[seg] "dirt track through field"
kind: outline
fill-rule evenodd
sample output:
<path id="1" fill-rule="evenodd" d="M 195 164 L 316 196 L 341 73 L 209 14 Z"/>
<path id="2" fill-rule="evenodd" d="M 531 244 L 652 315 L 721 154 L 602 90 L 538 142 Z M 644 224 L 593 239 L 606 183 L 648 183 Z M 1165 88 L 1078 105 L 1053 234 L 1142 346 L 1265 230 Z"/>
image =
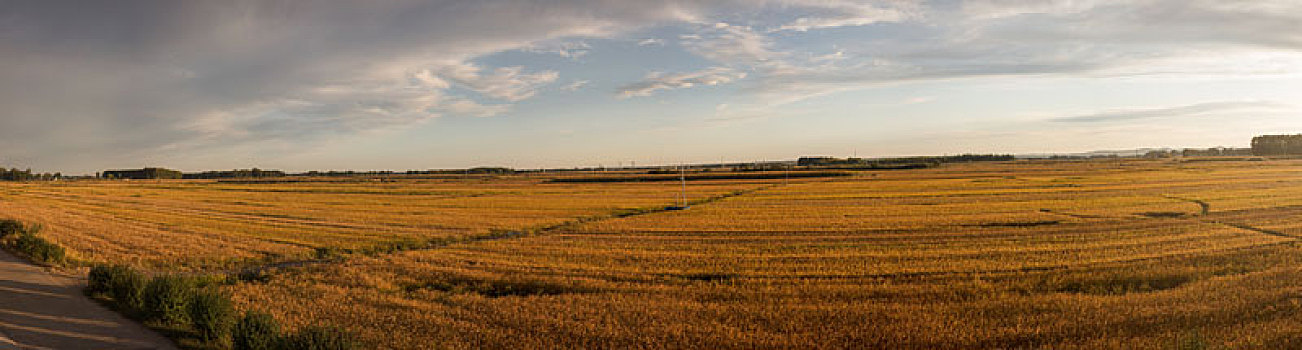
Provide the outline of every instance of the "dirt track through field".
<path id="1" fill-rule="evenodd" d="M 171 341 L 95 303 L 81 293 L 81 284 L 75 279 L 54 275 L 0 250 L 0 349 L 176 349 Z"/>

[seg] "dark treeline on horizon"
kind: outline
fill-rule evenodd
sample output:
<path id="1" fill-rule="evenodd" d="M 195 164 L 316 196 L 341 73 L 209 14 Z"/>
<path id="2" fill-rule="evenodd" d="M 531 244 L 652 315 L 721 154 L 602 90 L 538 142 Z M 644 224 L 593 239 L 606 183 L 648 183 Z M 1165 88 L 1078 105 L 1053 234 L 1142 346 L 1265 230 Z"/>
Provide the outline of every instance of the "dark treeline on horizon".
<path id="1" fill-rule="evenodd" d="M 1254 154 L 1259 156 L 1280 155 L 1302 155 L 1302 134 L 1294 135 L 1266 135 L 1255 137 L 1252 141 L 1252 150 Z"/>
<path id="2" fill-rule="evenodd" d="M 22 170 L 15 168 L 8 169 L 0 168 L 0 181 L 49 181 L 63 178 L 62 173 L 33 173 L 31 169 Z"/>
<path id="3" fill-rule="evenodd" d="M 179 171 L 163 168 L 150 167 L 152 168 L 134 169 L 108 170 L 101 173 L 99 177 L 107 179 L 181 179 L 183 174 Z"/>
<path id="4" fill-rule="evenodd" d="M 651 174 L 678 172 L 682 169 L 700 169 L 723 168 L 738 172 L 792 170 L 791 165 L 808 168 L 837 169 L 849 170 L 860 169 L 908 169 L 932 167 L 947 163 L 1001 161 L 1017 160 L 1017 156 L 1010 154 L 959 154 L 961 155 L 871 158 L 816 156 L 801 157 L 795 162 L 783 161 L 728 164 L 724 163 L 668 166 L 618 167 L 587 167 L 540 169 L 515 169 L 504 167 L 478 167 L 462 169 L 439 169 L 396 171 L 384 170 L 362 171 L 348 170 L 312 171 L 289 173 L 279 170 L 265 170 L 257 168 L 184 173 L 170 169 L 157 167 L 123 170 L 110 170 L 95 174 L 95 178 L 112 179 L 218 179 L 288 177 L 292 176 L 311 177 L 383 176 L 396 175 L 504 175 L 521 173 L 603 171 L 614 169 L 644 170 Z M 1289 135 L 1262 135 L 1252 139 L 1251 148 L 1169 149 L 1151 150 L 1141 155 L 1137 153 L 1133 157 L 1154 158 L 1189 157 L 1302 155 L 1302 134 Z M 0 168 L 0 181 L 42 181 L 66 179 L 61 173 L 35 173 L 30 169 L 25 170 Z M 1052 159 L 1098 158 L 1124 157 L 1118 154 L 1104 155 L 1059 155 L 1046 157 Z"/>
<path id="5" fill-rule="evenodd" d="M 188 179 L 215 179 L 238 178 L 254 178 L 277 177 L 288 176 L 285 172 L 277 170 L 264 170 L 257 168 L 239 169 L 224 171 L 207 171 L 196 173 L 184 173 L 181 178 Z"/>
<path id="6" fill-rule="evenodd" d="M 797 162 L 797 166 L 836 166 L 857 167 L 861 166 L 870 167 L 917 165 L 964 162 L 993 161 L 1011 161 L 1016 159 L 1015 155 L 1007 154 L 964 154 L 951 156 L 927 156 L 884 158 L 874 159 L 856 158 L 812 157 L 801 157 Z"/>

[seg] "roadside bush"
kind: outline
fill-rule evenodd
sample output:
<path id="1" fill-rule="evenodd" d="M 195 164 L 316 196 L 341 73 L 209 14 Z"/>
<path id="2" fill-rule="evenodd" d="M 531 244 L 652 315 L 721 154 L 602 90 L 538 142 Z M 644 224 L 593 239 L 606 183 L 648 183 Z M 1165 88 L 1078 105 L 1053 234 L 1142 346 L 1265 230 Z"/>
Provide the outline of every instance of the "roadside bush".
<path id="1" fill-rule="evenodd" d="M 143 294 L 143 310 L 147 319 L 161 321 L 167 323 L 179 323 L 187 321 L 187 311 L 195 289 L 193 280 L 179 276 L 167 275 L 153 278 L 146 287 Z"/>
<path id="2" fill-rule="evenodd" d="M 86 288 L 86 292 L 91 295 L 108 293 L 111 289 L 113 273 L 113 266 L 105 265 L 95 265 L 90 270 L 88 274 L 88 284 Z"/>
<path id="3" fill-rule="evenodd" d="M 280 327 L 273 317 L 265 313 L 249 311 L 235 324 L 232 330 L 232 350 L 267 350 L 277 348 L 280 342 Z"/>
<path id="4" fill-rule="evenodd" d="M 0 220 L 0 238 L 4 238 L 13 235 L 23 233 L 25 232 L 25 226 L 20 222 L 16 220 L 8 219 Z"/>
<path id="5" fill-rule="evenodd" d="M 142 274 L 126 266 L 117 265 L 109 268 L 108 289 L 109 296 L 121 307 L 128 310 L 141 310 L 143 307 L 143 294 L 149 280 Z"/>
<path id="6" fill-rule="evenodd" d="M 17 239 L 11 245 L 14 249 L 26 255 L 34 261 L 52 264 L 62 264 L 66 258 L 66 252 L 61 246 L 51 243 L 36 235 L 35 230 L 28 230 L 30 231 L 19 234 Z"/>
<path id="7" fill-rule="evenodd" d="M 282 345 L 283 349 L 306 350 L 344 350 L 355 349 L 357 346 L 350 334 L 338 328 L 313 326 L 301 329 L 298 333 L 284 338 Z"/>
<path id="8" fill-rule="evenodd" d="M 194 295 L 189 305 L 189 317 L 194 329 L 206 340 L 213 341 L 224 339 L 230 332 L 235 320 L 236 313 L 231 301 L 227 296 L 215 289 L 207 289 Z"/>

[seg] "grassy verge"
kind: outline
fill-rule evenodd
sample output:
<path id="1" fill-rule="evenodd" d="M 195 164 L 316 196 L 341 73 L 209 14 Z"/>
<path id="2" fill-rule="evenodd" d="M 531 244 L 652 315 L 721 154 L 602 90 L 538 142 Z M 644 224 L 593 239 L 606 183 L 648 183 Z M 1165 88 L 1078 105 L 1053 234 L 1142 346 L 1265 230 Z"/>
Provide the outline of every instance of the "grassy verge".
<path id="1" fill-rule="evenodd" d="M 141 322 L 176 341 L 182 349 L 268 349 L 287 350 L 308 349 L 339 350 L 359 348 L 352 335 L 337 328 L 313 326 L 301 328 L 296 333 L 284 332 L 274 318 L 255 310 L 238 313 L 229 296 L 221 290 L 221 285 L 234 282 L 229 278 L 210 276 L 161 275 L 150 277 L 128 266 L 120 265 L 98 265 L 91 268 L 86 289 L 88 295 L 127 317 Z"/>
<path id="2" fill-rule="evenodd" d="M 18 220 L 0 220 L 0 247 L 38 264 L 50 266 L 63 266 L 70 262 L 63 247 L 46 240 L 40 236 L 41 226 L 37 225 L 25 225 Z"/>

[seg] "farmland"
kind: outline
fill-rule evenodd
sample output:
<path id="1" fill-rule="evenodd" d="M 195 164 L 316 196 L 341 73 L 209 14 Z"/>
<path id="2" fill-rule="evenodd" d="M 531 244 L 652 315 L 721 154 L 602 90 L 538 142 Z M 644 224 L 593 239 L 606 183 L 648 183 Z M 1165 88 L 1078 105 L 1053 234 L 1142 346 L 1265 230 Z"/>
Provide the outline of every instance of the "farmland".
<path id="1" fill-rule="evenodd" d="M 1044 161 L 952 164 L 930 169 L 853 172 L 850 176 L 695 180 L 688 184 L 689 210 L 660 210 L 675 201 L 679 185 L 672 182 L 558 181 L 550 174 L 386 179 L 382 181 L 222 182 L 194 180 L 4 184 L 0 189 L 0 216 L 43 225 L 45 238 L 66 248 L 74 264 L 127 263 L 151 272 L 224 273 L 268 265 L 266 277 L 223 286 L 240 308 L 266 310 L 292 327 L 323 323 L 348 329 L 370 348 L 1075 348 L 1282 347 L 1302 345 L 1302 245 L 1302 162 L 1291 160 L 1192 162 L 1153 160 Z"/>

